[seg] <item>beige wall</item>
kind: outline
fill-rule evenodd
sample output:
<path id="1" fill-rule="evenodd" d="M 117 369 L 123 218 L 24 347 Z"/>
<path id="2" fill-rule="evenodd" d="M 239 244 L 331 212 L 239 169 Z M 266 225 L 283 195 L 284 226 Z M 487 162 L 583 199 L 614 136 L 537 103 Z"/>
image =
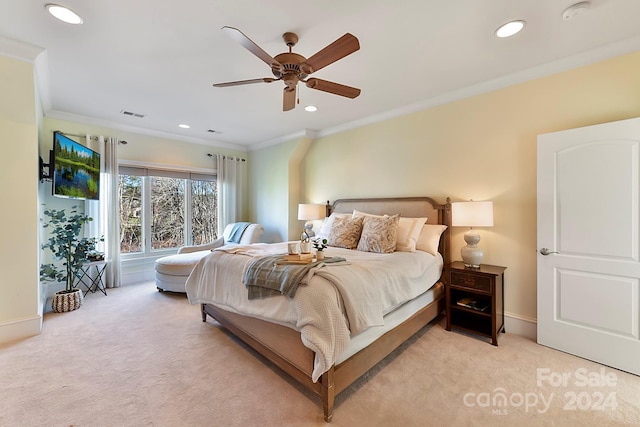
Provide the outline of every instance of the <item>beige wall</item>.
<path id="1" fill-rule="evenodd" d="M 0 284 L 0 342 L 36 334 L 41 330 L 41 308 L 39 301 L 38 180 L 37 114 L 33 64 L 0 56 L 0 143 L 3 161 L 0 170 L 0 184 L 3 207 L 0 211 Z"/>
<path id="2" fill-rule="evenodd" d="M 430 195 L 442 202 L 449 196 L 454 200 L 494 200 L 495 227 L 480 230 L 486 263 L 506 266 L 505 310 L 513 317 L 533 321 L 536 317 L 536 140 L 538 134 L 640 116 L 640 52 L 627 55 L 382 122 L 318 139 L 313 142 L 301 164 L 303 186 L 300 198 L 319 203 L 337 198 Z M 256 151 L 255 157 L 268 159 L 269 168 L 252 170 L 252 185 L 263 181 L 266 171 L 287 170 L 293 147 L 285 151 L 279 146 Z M 452 238 L 454 259 L 460 259 L 459 251 L 463 243 L 462 234 L 467 230 L 454 228 Z M 264 204 L 267 200 L 260 194 L 254 194 L 256 205 Z M 274 198 L 271 203 L 285 203 L 286 198 Z"/>

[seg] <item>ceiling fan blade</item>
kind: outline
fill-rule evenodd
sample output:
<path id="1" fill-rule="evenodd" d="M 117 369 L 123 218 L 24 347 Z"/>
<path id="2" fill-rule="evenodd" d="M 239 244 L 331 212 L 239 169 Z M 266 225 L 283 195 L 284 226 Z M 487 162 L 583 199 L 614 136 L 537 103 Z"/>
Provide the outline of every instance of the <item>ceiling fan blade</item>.
<path id="1" fill-rule="evenodd" d="M 360 95 L 361 91 L 360 89 L 336 83 L 320 79 L 315 78 L 311 78 L 306 81 L 307 87 L 318 90 L 342 96 L 350 98 L 355 98 Z"/>
<path id="2" fill-rule="evenodd" d="M 296 90 L 288 87 L 285 87 L 283 93 L 283 111 L 287 111 L 291 110 L 295 108 L 296 96 Z"/>
<path id="3" fill-rule="evenodd" d="M 223 26 L 222 29 L 227 35 L 240 44 L 271 67 L 271 68 L 282 69 L 282 65 L 278 62 L 243 33 L 236 28 L 227 26 Z"/>
<path id="4" fill-rule="evenodd" d="M 341 59 L 358 50 L 360 47 L 358 39 L 350 33 L 347 33 L 309 58 L 300 65 L 301 70 L 306 74 L 310 74 L 319 70 Z"/>
<path id="5" fill-rule="evenodd" d="M 270 78 L 266 77 L 268 78 L 261 78 L 248 80 L 238 81 L 229 82 L 213 84 L 214 87 L 227 87 L 232 86 L 249 84 L 258 83 L 270 83 L 279 79 Z"/>

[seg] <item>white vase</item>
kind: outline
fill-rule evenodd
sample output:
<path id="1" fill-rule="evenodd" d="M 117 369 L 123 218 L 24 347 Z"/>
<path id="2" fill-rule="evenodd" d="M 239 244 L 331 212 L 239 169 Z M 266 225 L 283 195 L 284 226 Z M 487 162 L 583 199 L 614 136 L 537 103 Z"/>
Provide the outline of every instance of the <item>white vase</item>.
<path id="1" fill-rule="evenodd" d="M 316 259 L 319 261 L 324 260 L 325 256 L 324 252 L 322 251 L 317 251 L 316 255 Z"/>

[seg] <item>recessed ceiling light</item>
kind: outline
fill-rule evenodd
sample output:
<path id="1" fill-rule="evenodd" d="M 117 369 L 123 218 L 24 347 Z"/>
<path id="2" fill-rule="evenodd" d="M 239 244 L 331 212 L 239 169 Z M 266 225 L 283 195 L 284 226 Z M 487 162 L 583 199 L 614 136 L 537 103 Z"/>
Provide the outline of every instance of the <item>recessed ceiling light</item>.
<path id="1" fill-rule="evenodd" d="M 45 7 L 51 15 L 60 20 L 67 23 L 72 24 L 82 24 L 83 20 L 80 16 L 70 9 L 56 4 L 46 4 Z"/>
<path id="2" fill-rule="evenodd" d="M 306 112 L 314 112 L 318 110 L 319 109 L 315 106 L 313 105 L 309 105 L 304 108 Z"/>
<path id="3" fill-rule="evenodd" d="M 521 20 L 516 20 L 507 23 L 499 27 L 495 32 L 496 36 L 502 38 L 510 37 L 516 34 L 522 30 L 525 25 L 525 21 Z"/>
<path id="4" fill-rule="evenodd" d="M 186 124 L 179 124 L 178 127 L 185 129 L 189 129 L 190 127 L 190 125 Z"/>

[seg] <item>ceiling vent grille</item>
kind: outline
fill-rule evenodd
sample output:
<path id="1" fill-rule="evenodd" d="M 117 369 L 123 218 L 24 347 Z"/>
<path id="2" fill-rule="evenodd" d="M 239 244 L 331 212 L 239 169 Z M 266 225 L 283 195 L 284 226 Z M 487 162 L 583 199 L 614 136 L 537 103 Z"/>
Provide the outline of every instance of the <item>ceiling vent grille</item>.
<path id="1" fill-rule="evenodd" d="M 130 116 L 138 118 L 143 118 L 146 116 L 143 114 L 137 113 L 125 110 L 123 110 L 120 112 L 124 115 Z"/>

